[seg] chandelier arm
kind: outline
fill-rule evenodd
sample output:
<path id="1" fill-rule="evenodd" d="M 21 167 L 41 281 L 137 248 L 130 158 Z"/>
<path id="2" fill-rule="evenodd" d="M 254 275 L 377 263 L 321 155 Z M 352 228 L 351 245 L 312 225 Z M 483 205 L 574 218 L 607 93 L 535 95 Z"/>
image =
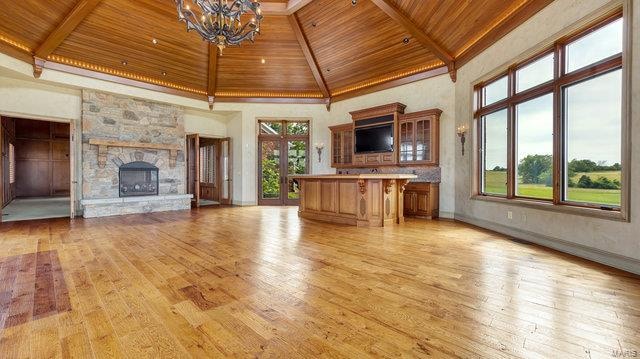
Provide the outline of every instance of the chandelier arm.
<path id="1" fill-rule="evenodd" d="M 184 0 L 175 0 L 177 5 L 178 19 L 186 23 L 187 31 L 194 30 L 205 40 L 217 45 L 221 50 L 228 45 L 238 45 L 245 40 L 254 41 L 255 35 L 260 33 L 260 23 L 263 18 L 260 9 L 260 3 L 256 0 L 233 0 L 230 5 L 227 1 L 217 0 L 192 0 L 194 4 L 200 9 L 197 13 L 192 10 L 190 6 L 185 7 Z M 253 19 L 242 24 L 241 17 L 246 14 L 251 15 Z"/>

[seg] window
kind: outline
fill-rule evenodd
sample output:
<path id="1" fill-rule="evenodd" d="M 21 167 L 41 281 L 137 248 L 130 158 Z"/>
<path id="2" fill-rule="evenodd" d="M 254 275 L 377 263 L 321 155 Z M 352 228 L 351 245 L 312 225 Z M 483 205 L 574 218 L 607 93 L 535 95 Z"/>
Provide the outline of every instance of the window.
<path id="1" fill-rule="evenodd" d="M 552 47 L 523 62 L 516 64 L 504 73 L 476 86 L 477 102 L 475 116 L 478 126 L 478 195 L 544 202 L 560 206 L 569 206 L 616 211 L 621 211 L 623 182 L 623 72 L 622 68 L 623 30 L 622 12 L 618 12 L 577 33 L 560 40 Z"/>
<path id="2" fill-rule="evenodd" d="M 507 196 L 507 110 L 504 109 L 497 112 L 483 116 L 482 120 L 484 151 L 483 161 L 484 163 L 484 175 L 483 188 L 485 193 Z"/>
<path id="3" fill-rule="evenodd" d="M 10 184 L 14 184 L 15 182 L 15 149 L 13 144 L 9 142 L 9 175 L 10 181 L 9 179 Z"/>

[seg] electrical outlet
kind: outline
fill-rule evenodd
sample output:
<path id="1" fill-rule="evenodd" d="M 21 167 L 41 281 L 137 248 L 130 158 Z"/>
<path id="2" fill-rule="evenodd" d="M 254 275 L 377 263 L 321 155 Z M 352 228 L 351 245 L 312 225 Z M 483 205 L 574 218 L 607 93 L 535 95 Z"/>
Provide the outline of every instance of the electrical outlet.
<path id="1" fill-rule="evenodd" d="M 507 214 L 507 218 L 510 220 L 514 219 L 513 218 L 513 213 L 512 211 L 508 211 Z"/>
<path id="2" fill-rule="evenodd" d="M 522 222 L 525 223 L 526 223 L 527 219 L 527 218 L 526 214 L 522 214 Z"/>

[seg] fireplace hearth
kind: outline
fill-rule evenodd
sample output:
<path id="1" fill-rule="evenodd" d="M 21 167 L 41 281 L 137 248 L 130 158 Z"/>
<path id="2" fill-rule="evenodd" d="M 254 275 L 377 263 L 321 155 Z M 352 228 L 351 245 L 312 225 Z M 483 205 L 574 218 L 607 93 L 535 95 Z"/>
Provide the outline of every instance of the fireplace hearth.
<path id="1" fill-rule="evenodd" d="M 158 195 L 159 180 L 158 179 L 158 168 L 150 163 L 142 161 L 136 161 L 119 166 L 119 197 L 149 196 Z"/>

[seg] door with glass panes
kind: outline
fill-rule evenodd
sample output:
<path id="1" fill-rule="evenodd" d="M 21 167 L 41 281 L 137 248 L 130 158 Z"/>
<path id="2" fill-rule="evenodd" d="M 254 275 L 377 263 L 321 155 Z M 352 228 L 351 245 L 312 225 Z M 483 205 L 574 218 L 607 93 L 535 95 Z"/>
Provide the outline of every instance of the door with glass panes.
<path id="1" fill-rule="evenodd" d="M 301 120 L 261 120 L 257 123 L 259 128 L 258 139 L 258 171 L 259 175 L 258 184 L 258 204 L 263 205 L 299 205 L 299 187 L 297 182 L 293 180 L 290 176 L 309 173 L 309 122 Z"/>

